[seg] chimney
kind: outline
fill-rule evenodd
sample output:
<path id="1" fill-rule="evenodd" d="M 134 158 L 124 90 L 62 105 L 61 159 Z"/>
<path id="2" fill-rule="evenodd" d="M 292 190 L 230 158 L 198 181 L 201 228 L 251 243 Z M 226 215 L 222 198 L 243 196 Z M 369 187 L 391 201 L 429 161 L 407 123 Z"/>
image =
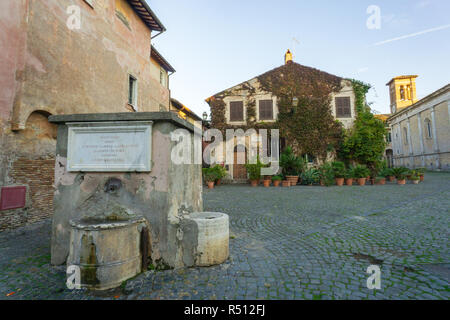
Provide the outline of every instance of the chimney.
<path id="1" fill-rule="evenodd" d="M 288 49 L 285 55 L 285 64 L 286 64 L 293 61 L 293 56 L 289 49 Z"/>

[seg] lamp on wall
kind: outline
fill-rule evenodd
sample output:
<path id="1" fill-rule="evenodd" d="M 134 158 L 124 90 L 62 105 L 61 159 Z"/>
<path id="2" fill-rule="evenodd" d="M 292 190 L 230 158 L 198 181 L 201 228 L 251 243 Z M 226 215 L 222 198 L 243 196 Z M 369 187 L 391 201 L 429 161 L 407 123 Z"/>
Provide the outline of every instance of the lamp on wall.
<path id="1" fill-rule="evenodd" d="M 203 121 L 206 121 L 208 117 L 208 116 L 207 112 L 203 112 L 202 117 L 203 117 Z"/>
<path id="2" fill-rule="evenodd" d="M 296 97 L 294 97 L 293 100 L 293 106 L 297 107 L 298 105 L 299 99 Z"/>

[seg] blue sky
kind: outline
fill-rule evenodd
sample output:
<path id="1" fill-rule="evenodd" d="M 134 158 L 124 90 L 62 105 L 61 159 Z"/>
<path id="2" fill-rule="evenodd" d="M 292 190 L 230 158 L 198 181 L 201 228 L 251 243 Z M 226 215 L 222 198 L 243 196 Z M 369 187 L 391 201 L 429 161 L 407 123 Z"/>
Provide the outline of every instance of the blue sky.
<path id="1" fill-rule="evenodd" d="M 171 77 L 171 91 L 173 96 L 200 115 L 209 108 L 204 99 L 218 92 L 284 64 L 284 54 L 289 47 L 293 52 L 295 61 L 342 77 L 354 78 L 370 83 L 373 87 L 368 96 L 368 101 L 373 103 L 373 109 L 383 113 L 389 113 L 389 101 L 388 88 L 384 85 L 395 76 L 409 74 L 418 74 L 417 87 L 419 99 L 450 83 L 450 1 L 446 0 L 338 0 L 318 0 L 314 1 L 298 0 L 147 0 L 149 5 L 166 27 L 167 31 L 153 40 L 153 44 L 178 71 Z M 366 22 L 370 15 L 366 10 L 371 4 L 381 8 L 381 26 L 380 30 L 367 28 Z M 375 43 L 431 29 L 443 26 L 440 30 L 376 46 Z"/>

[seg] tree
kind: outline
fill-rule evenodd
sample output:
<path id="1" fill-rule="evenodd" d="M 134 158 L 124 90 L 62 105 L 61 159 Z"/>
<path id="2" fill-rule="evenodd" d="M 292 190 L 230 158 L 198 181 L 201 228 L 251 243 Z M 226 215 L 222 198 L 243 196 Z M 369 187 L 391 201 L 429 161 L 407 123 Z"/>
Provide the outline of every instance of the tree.
<path id="1" fill-rule="evenodd" d="M 385 135 L 387 134 L 384 123 L 380 120 L 375 118 L 365 100 L 365 96 L 371 86 L 360 82 L 353 80 L 353 85 L 356 98 L 356 102 L 357 116 L 353 128 L 345 132 L 344 138 L 339 150 L 339 154 L 342 159 L 346 161 L 355 161 L 362 164 L 366 164 L 372 171 L 383 156 L 386 145 Z"/>

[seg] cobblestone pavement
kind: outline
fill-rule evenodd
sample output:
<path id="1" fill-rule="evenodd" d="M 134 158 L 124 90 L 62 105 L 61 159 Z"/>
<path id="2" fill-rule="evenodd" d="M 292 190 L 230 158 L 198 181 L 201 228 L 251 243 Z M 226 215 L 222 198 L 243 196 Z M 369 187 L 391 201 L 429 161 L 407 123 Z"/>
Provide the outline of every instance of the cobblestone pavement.
<path id="1" fill-rule="evenodd" d="M 215 267 L 146 272 L 131 280 L 118 289 L 100 293 L 89 292 L 84 290 L 72 291 L 65 288 L 65 267 L 50 267 L 50 221 L 0 234 L 0 299 L 450 299 L 450 258 L 449 247 L 450 197 L 450 173 L 428 173 L 425 182 L 418 185 L 399 186 L 392 184 L 381 186 L 270 188 L 242 186 L 221 186 L 213 190 L 204 190 L 204 211 L 220 211 L 230 215 L 230 258 L 225 264 Z M 381 269 L 381 290 L 369 290 L 366 286 L 368 265 L 379 265 Z"/>

